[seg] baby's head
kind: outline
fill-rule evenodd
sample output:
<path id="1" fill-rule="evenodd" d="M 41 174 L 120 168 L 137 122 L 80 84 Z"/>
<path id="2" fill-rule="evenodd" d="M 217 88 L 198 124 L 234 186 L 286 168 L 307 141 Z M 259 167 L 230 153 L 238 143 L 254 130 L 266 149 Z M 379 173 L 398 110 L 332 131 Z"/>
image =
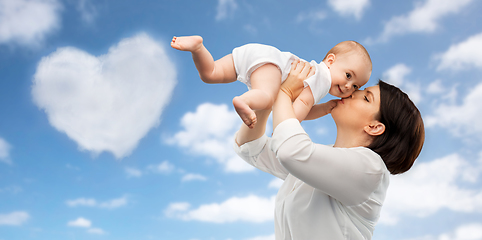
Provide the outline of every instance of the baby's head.
<path id="1" fill-rule="evenodd" d="M 354 41 L 345 41 L 340 43 L 339 43 L 330 50 L 326 55 L 323 61 L 330 70 L 331 76 L 331 86 L 329 93 L 334 96 L 343 98 L 351 95 L 356 90 L 367 83 L 370 77 L 372 69 L 372 63 L 369 55 L 365 48 L 360 44 Z"/>

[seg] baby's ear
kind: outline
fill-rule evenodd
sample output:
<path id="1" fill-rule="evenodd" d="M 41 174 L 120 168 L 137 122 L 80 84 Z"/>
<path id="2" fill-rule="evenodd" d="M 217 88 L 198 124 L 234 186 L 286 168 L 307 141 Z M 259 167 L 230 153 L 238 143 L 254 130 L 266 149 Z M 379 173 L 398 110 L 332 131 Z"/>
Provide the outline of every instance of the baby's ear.
<path id="1" fill-rule="evenodd" d="M 325 61 L 328 67 L 330 67 L 335 61 L 336 57 L 334 53 L 331 53 L 327 55 L 325 59 Z"/>

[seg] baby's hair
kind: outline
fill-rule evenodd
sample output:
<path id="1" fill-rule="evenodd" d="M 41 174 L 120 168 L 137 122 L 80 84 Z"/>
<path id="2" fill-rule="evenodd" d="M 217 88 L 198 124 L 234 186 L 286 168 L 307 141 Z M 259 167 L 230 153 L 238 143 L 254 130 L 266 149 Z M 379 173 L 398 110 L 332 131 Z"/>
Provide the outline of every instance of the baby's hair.
<path id="1" fill-rule="evenodd" d="M 367 50 L 359 43 L 355 41 L 344 41 L 337 44 L 331 49 L 327 53 L 324 59 L 323 59 L 324 61 L 329 54 L 333 54 L 336 56 L 341 56 L 348 53 L 355 51 L 355 52 L 364 56 L 368 63 L 370 67 L 370 70 L 372 70 L 372 62 L 369 54 Z"/>

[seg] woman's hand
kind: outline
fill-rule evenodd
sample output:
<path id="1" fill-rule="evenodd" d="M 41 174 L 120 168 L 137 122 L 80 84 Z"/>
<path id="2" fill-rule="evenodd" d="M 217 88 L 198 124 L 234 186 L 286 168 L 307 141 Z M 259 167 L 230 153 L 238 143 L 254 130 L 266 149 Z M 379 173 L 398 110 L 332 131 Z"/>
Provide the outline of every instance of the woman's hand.
<path id="1" fill-rule="evenodd" d="M 315 68 L 311 66 L 309 62 L 303 62 L 298 59 L 292 63 L 291 70 L 287 78 L 281 86 L 280 90 L 284 92 L 288 96 L 289 96 L 292 102 L 299 96 L 304 87 L 303 81 L 308 78 L 315 74 Z"/>

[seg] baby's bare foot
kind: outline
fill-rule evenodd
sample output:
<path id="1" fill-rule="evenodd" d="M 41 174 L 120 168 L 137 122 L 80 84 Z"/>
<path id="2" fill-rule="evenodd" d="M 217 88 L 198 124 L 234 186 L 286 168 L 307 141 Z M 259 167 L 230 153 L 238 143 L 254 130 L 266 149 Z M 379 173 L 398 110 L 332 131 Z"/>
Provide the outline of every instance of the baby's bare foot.
<path id="1" fill-rule="evenodd" d="M 255 125 L 257 121 L 256 115 L 254 111 L 239 97 L 235 97 L 233 100 L 233 104 L 235 108 L 236 111 L 243 121 L 248 127 L 252 129 Z"/>
<path id="2" fill-rule="evenodd" d="M 187 36 L 183 37 L 173 37 L 171 44 L 171 47 L 183 51 L 188 51 L 192 52 L 197 50 L 201 48 L 203 40 L 202 37 L 198 36 Z"/>

